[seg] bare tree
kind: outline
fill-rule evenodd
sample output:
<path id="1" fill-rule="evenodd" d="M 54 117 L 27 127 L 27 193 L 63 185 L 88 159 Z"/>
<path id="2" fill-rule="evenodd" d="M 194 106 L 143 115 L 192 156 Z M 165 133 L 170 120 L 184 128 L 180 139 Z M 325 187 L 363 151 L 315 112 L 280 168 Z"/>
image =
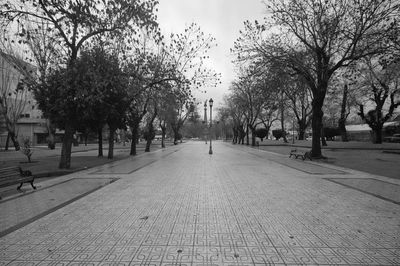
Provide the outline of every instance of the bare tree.
<path id="1" fill-rule="evenodd" d="M 387 60 L 388 56 L 382 56 L 380 57 L 369 57 L 365 59 L 360 67 L 361 86 L 370 103 L 374 104 L 374 108 L 365 113 L 363 104 L 359 105 L 360 109 L 359 114 L 362 119 L 370 126 L 373 131 L 373 143 L 382 143 L 382 134 L 383 124 L 391 118 L 395 109 L 400 106 L 400 63 L 396 60 Z"/>
<path id="2" fill-rule="evenodd" d="M 38 82 L 43 84 L 45 82 L 51 68 L 57 68 L 61 60 L 63 53 L 59 51 L 63 49 L 58 44 L 57 39 L 52 30 L 52 24 L 48 21 L 43 19 L 39 19 L 36 24 L 27 24 L 26 30 L 24 30 L 20 37 L 23 37 L 35 61 L 38 71 L 38 78 L 35 83 Z M 55 136 L 56 126 L 47 116 L 46 121 L 46 125 L 48 133 L 48 146 L 51 150 L 55 148 Z"/>
<path id="3" fill-rule="evenodd" d="M 310 91 L 307 86 L 307 84 L 303 81 L 301 77 L 295 76 L 296 77 L 289 78 L 289 82 L 285 88 L 284 92 L 286 96 L 289 101 L 289 106 L 293 113 L 296 119 L 298 127 L 298 140 L 304 140 L 307 127 L 310 125 L 312 117 L 311 98 Z"/>
<path id="4" fill-rule="evenodd" d="M 234 52 L 238 55 L 238 60 L 261 60 L 266 63 L 277 61 L 290 67 L 305 79 L 313 94 L 312 109 L 313 109 L 312 126 L 313 133 L 312 156 L 316 158 L 322 157 L 320 140 L 323 114 L 322 110 L 329 83 L 332 76 L 337 70 L 369 55 L 381 53 L 386 49 L 387 32 L 381 29 L 388 29 L 388 21 L 392 21 L 399 16 L 399 2 L 395 0 L 390 1 L 380 0 L 370 0 L 360 1 L 342 0 L 326 1 L 312 0 L 308 1 L 298 0 L 289 1 L 281 0 L 272 0 L 265 3 L 270 16 L 264 24 L 246 22 L 245 30 L 235 44 Z M 304 55 L 307 55 L 306 61 Z"/>

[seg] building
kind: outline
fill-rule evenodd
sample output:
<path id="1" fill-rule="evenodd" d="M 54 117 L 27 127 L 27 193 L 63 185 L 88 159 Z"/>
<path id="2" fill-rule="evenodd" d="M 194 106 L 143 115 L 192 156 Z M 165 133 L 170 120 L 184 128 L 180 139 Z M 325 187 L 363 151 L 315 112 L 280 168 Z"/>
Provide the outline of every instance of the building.
<path id="1" fill-rule="evenodd" d="M 6 124 L 6 113 L 9 119 L 16 122 L 16 127 L 15 131 L 18 141 L 22 143 L 23 138 L 29 138 L 34 146 L 46 142 L 47 130 L 46 123 L 46 119 L 43 118 L 42 112 L 38 109 L 38 105 L 34 99 L 33 94 L 23 86 L 21 81 L 24 79 L 24 74 L 21 68 L 28 69 L 31 73 L 36 73 L 36 67 L 28 63 L 18 59 L 10 55 L 0 52 L 0 100 L 4 102 L 0 102 L 0 148 L 3 148 L 6 144 L 8 132 Z M 12 147 L 12 143 L 8 144 Z M 19 92 L 16 90 L 20 88 Z M 7 112 L 5 111 L 7 106 Z"/>
<path id="2" fill-rule="evenodd" d="M 358 125 L 346 125 L 346 129 L 349 140 L 358 141 L 372 141 L 373 133 L 372 135 L 372 130 L 369 126 L 368 124 L 360 124 Z M 383 132 L 382 132 L 384 137 L 386 136 L 386 132 L 389 127 L 395 127 L 400 129 L 400 114 L 393 114 L 392 119 L 384 124 L 383 127 Z"/>

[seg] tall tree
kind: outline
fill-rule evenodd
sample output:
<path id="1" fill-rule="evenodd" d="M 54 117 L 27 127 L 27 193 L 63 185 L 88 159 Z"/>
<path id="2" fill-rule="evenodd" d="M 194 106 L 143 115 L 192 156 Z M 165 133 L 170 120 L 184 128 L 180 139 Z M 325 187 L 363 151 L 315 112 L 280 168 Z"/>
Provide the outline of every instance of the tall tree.
<path id="1" fill-rule="evenodd" d="M 60 58 L 62 58 L 61 47 L 58 46 L 57 38 L 53 34 L 51 23 L 48 21 L 41 19 L 34 24 L 28 24 L 26 28 L 19 35 L 26 43 L 38 69 L 38 78 L 35 82 L 41 83 L 45 82 L 47 75 L 51 69 L 56 67 L 61 62 Z M 48 146 L 51 150 L 55 148 L 55 137 L 56 127 L 48 117 L 46 117 L 46 125 L 48 133 Z"/>
<path id="2" fill-rule="evenodd" d="M 348 91 L 348 84 L 345 84 L 343 87 L 343 93 L 341 107 L 340 113 L 340 117 L 338 121 L 338 127 L 340 131 L 342 140 L 343 142 L 347 142 L 348 141 L 348 137 L 346 127 L 346 120 L 350 112 L 346 111 L 348 110 L 347 106 L 349 89 Z"/>
<path id="3" fill-rule="evenodd" d="M 229 94 L 231 95 L 226 95 L 224 98 L 224 104 L 223 108 L 224 108 L 226 113 L 226 117 L 230 117 L 232 120 L 231 127 L 233 135 L 232 142 L 234 144 L 244 144 L 245 130 L 245 119 L 246 119 L 244 114 L 247 110 L 243 108 L 235 103 L 235 98 L 233 94 Z"/>
<path id="4" fill-rule="evenodd" d="M 148 109 L 152 109 L 146 114 L 148 114 L 145 128 L 144 133 L 144 137 L 146 141 L 145 152 L 150 152 L 150 147 L 152 142 L 155 137 L 155 133 L 154 122 L 158 115 L 158 107 L 156 101 L 151 101 L 148 107 Z"/>
<path id="5" fill-rule="evenodd" d="M 193 108 L 192 106 L 193 102 L 191 96 L 184 91 L 179 92 L 181 93 L 174 93 L 170 94 L 169 105 L 170 114 L 168 117 L 168 123 L 173 131 L 174 137 L 174 145 L 178 144 L 178 142 L 182 137 L 181 132 L 180 132 L 185 122 L 190 115 Z"/>
<path id="6" fill-rule="evenodd" d="M 326 1 L 312 0 L 308 1 L 296 0 L 291 1 L 279 0 L 272 0 L 265 3 L 270 16 L 264 24 L 246 22 L 244 31 L 236 43 L 234 50 L 237 54 L 239 60 L 252 60 L 258 58 L 266 63 L 277 60 L 290 67 L 305 79 L 313 94 L 312 107 L 313 111 L 312 124 L 313 135 L 312 148 L 312 156 L 316 158 L 322 157 L 320 140 L 323 114 L 322 109 L 330 80 L 333 74 L 339 69 L 350 64 L 355 61 L 372 54 L 381 53 L 386 47 L 385 41 L 387 33 L 384 29 L 388 28 L 388 21 L 394 20 L 399 14 L 399 1 L 373 0 L 358 1 L 352 0 L 342 0 Z M 304 54 L 310 55 L 305 61 Z M 299 57 L 299 51 L 303 52 L 303 56 Z"/>
<path id="7" fill-rule="evenodd" d="M 180 78 L 176 73 L 168 60 L 168 55 L 163 46 L 155 37 L 150 34 L 144 34 L 139 42 L 130 47 L 126 54 L 124 70 L 128 77 L 128 95 L 130 104 L 127 113 L 127 123 L 132 134 L 132 140 L 131 144 L 130 155 L 136 155 L 136 145 L 139 138 L 139 128 L 142 120 L 148 112 L 149 102 L 163 84 L 169 84 L 169 82 L 180 82 Z"/>
<path id="8" fill-rule="evenodd" d="M 147 1 L 136 0 L 130 1 L 126 0 L 104 1 L 101 5 L 93 1 L 63 1 L 59 0 L 55 1 L 45 0 L 17 0 L 15 1 L 8 1 L 1 5 L 0 18 L 0 23 L 4 28 L 10 26 L 14 21 L 18 21 L 18 29 L 22 31 L 26 29 L 28 23 L 35 23 L 44 20 L 49 22 L 52 26 L 54 33 L 58 38 L 60 45 L 66 49 L 65 60 L 68 70 L 63 73 L 73 75 L 69 78 L 60 79 L 56 82 L 68 82 L 68 84 L 60 86 L 66 88 L 76 86 L 75 76 L 77 73 L 75 65 L 79 52 L 84 45 L 89 40 L 96 35 L 107 34 L 110 38 L 119 34 L 135 34 L 137 27 L 141 27 L 152 28 L 156 26 L 155 17 L 153 11 L 158 2 L 153 0 Z M 65 130 L 59 168 L 70 168 L 72 139 L 75 129 L 75 123 L 70 116 L 66 115 L 63 122 Z M 41 86 L 38 88 L 44 88 L 48 86 Z"/>
<path id="9" fill-rule="evenodd" d="M 252 73 L 248 73 L 245 77 L 241 77 L 240 81 L 232 83 L 232 89 L 231 87 L 234 103 L 244 109 L 243 113 L 246 118 L 246 123 L 248 127 L 252 134 L 251 146 L 255 146 L 256 138 L 256 130 L 258 125 L 264 123 L 261 119 L 261 115 L 264 109 L 270 102 L 266 98 L 267 93 L 268 80 L 264 80 L 256 76 L 253 76 Z"/>
<path id="10" fill-rule="evenodd" d="M 302 77 L 297 76 L 292 79 L 284 91 L 285 94 L 290 103 L 289 105 L 294 115 L 297 122 L 298 130 L 298 140 L 304 140 L 307 127 L 310 125 L 312 116 L 311 99 L 311 95 L 306 83 L 300 79 Z"/>
<path id="11" fill-rule="evenodd" d="M 369 102 L 373 104 L 374 108 L 365 113 L 363 104 L 360 104 L 359 116 L 370 126 L 373 131 L 373 143 L 382 143 L 382 134 L 383 124 L 391 118 L 395 109 L 400 106 L 400 65 L 399 60 L 393 60 L 391 56 L 383 55 L 379 57 L 369 57 L 363 60 L 363 63 L 360 68 L 361 85 L 365 94 L 369 98 Z"/>
<path id="12" fill-rule="evenodd" d="M 175 100 L 171 101 L 167 100 L 163 104 L 171 103 L 176 104 L 170 108 L 163 107 L 173 111 L 170 112 L 176 116 L 173 120 L 169 115 L 169 120 L 174 122 L 174 128 L 179 130 L 182 126 L 179 122 L 184 116 L 180 111 L 176 112 L 177 103 L 181 108 L 185 107 L 190 98 L 192 91 L 206 85 L 213 86 L 219 81 L 219 75 L 210 70 L 205 67 L 205 62 L 209 49 L 214 46 L 215 38 L 202 32 L 200 28 L 196 24 L 192 24 L 187 27 L 183 33 L 174 33 L 166 40 L 162 37 L 143 34 L 142 38 L 139 43 L 133 44 L 133 50 L 127 53 L 130 81 L 131 105 L 128 115 L 128 122 L 133 135 L 137 136 L 137 132 L 141 121 L 148 111 L 149 103 L 150 99 L 155 95 L 162 99 L 165 95 L 168 98 L 181 97 L 178 102 Z M 131 155 L 136 154 L 135 149 L 136 144 L 133 141 L 131 149 Z M 159 107 L 159 113 L 163 112 Z"/>

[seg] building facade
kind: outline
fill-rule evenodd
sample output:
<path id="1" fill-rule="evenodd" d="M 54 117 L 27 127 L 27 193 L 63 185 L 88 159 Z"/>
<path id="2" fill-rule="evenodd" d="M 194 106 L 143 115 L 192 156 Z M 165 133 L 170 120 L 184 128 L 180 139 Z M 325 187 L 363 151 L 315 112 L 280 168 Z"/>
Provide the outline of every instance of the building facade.
<path id="1" fill-rule="evenodd" d="M 29 91 L 22 81 L 24 80 L 24 74 L 21 68 L 30 71 L 31 73 L 35 73 L 37 68 L 23 61 L 5 53 L 0 53 L 0 138 L 0 148 L 4 148 L 6 145 L 7 138 L 9 131 L 7 125 L 7 120 L 10 124 L 15 125 L 15 131 L 16 139 L 21 143 L 24 138 L 29 138 L 33 145 L 44 143 L 46 143 L 47 132 L 46 122 L 41 111 L 40 111 L 32 93 Z M 9 147 L 12 147 L 12 143 L 9 141 Z"/>

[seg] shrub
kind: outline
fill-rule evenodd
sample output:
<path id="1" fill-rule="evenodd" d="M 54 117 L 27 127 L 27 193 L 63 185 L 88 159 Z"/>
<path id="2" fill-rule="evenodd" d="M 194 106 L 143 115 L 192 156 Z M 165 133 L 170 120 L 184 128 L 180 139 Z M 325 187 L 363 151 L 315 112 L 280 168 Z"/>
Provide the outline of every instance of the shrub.
<path id="1" fill-rule="evenodd" d="M 335 136 L 339 136 L 340 134 L 340 132 L 338 128 L 328 127 L 324 127 L 324 134 L 326 139 L 329 140 L 333 140 Z"/>
<path id="2" fill-rule="evenodd" d="M 266 128 L 259 128 L 257 129 L 256 129 L 255 133 L 256 137 L 260 138 L 262 142 L 264 138 L 267 137 L 268 131 Z"/>
<path id="3" fill-rule="evenodd" d="M 284 136 L 285 133 L 286 135 L 286 132 L 285 132 L 280 129 L 275 129 L 277 130 L 272 130 L 272 133 L 275 138 L 277 139 L 275 140 L 278 140 Z"/>
<path id="4" fill-rule="evenodd" d="M 22 153 L 26 156 L 27 156 L 29 164 L 31 161 L 31 157 L 33 153 L 32 149 L 31 148 L 31 142 L 29 137 L 25 137 L 23 138 Z"/>
<path id="5" fill-rule="evenodd" d="M 155 137 L 155 130 L 151 130 L 147 129 L 143 132 L 143 138 L 147 141 L 153 140 Z"/>

